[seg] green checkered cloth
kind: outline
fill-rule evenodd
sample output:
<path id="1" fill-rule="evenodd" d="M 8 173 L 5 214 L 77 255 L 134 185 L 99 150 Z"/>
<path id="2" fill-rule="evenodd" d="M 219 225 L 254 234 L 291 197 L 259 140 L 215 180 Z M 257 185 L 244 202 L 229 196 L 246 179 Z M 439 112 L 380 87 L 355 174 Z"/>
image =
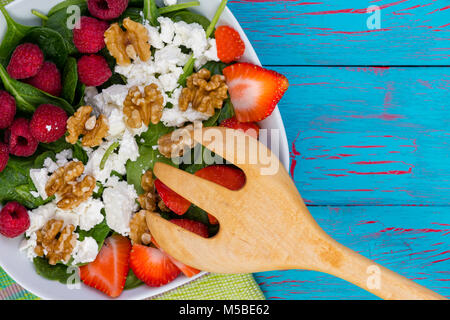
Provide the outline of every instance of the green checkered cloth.
<path id="1" fill-rule="evenodd" d="M 264 295 L 255 281 L 252 275 L 248 274 L 226 275 L 208 274 L 190 283 L 172 290 L 155 298 L 161 300 L 175 300 L 179 299 L 192 300 L 261 300 L 265 299 Z M 25 290 L 11 279 L 0 266 L 0 300 L 34 300 L 39 298 Z M 13 0 L 0 0 L 0 5 L 5 5 Z"/>

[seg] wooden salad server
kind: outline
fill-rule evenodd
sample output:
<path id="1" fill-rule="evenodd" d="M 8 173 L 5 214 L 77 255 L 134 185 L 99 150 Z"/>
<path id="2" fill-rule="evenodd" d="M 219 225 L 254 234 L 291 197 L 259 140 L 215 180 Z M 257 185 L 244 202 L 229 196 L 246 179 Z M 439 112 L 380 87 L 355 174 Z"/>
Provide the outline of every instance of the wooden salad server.
<path id="1" fill-rule="evenodd" d="M 239 131 L 223 128 L 204 128 L 200 134 L 200 139 L 194 135 L 194 140 L 242 169 L 246 175 L 246 184 L 240 191 L 232 191 L 213 183 L 162 163 L 157 163 L 154 168 L 154 174 L 168 187 L 217 218 L 220 223 L 220 230 L 213 238 L 205 239 L 173 224 L 154 213 L 147 214 L 147 223 L 151 233 L 161 248 L 172 257 L 188 265 L 204 271 L 219 273 L 250 273 L 276 270 L 295 269 L 313 270 L 330 274 L 352 283 L 384 299 L 410 300 L 415 299 L 446 299 L 440 295 L 370 260 L 337 242 L 324 232 L 309 212 L 289 175 L 276 156 L 263 144 Z M 264 151 L 272 164 L 278 164 L 278 169 L 267 175 L 269 165 L 263 164 L 258 155 L 252 165 L 248 158 L 255 155 L 255 150 Z"/>

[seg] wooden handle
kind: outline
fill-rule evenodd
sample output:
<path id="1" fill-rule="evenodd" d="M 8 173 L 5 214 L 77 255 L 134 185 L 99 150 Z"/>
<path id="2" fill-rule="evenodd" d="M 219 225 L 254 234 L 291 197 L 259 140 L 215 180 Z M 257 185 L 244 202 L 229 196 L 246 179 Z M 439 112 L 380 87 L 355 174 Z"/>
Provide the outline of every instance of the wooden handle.
<path id="1" fill-rule="evenodd" d="M 319 266 L 317 271 L 328 273 L 350 282 L 375 295 L 383 299 L 390 300 L 446 300 L 446 298 L 378 264 L 342 245 L 330 238 L 332 246 L 339 252 L 340 259 L 332 262 L 328 261 Z"/>

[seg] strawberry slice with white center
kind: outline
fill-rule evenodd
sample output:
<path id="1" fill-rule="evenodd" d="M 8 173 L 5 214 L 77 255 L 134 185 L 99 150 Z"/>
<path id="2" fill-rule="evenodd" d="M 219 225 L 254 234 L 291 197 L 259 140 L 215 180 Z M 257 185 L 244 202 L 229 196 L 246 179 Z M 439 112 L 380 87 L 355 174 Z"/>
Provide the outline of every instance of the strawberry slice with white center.
<path id="1" fill-rule="evenodd" d="M 270 70 L 248 63 L 238 63 L 225 68 L 223 72 L 225 76 L 231 98 L 235 111 L 238 122 L 258 122 L 270 116 L 278 103 L 288 88 L 289 83 L 286 77 L 274 71 Z"/>
<path id="2" fill-rule="evenodd" d="M 135 244 L 132 249 L 130 257 L 130 266 L 137 278 L 152 287 L 158 287 L 169 283 L 175 279 L 180 274 L 180 270 L 178 268 L 171 260 L 168 255 L 156 248 Z"/>
<path id="3" fill-rule="evenodd" d="M 118 297 L 123 292 L 129 269 L 129 259 L 131 248 L 131 243 L 129 239 L 123 236 L 117 235 L 113 235 L 106 240 L 95 261 L 79 268 L 80 272 L 80 279 L 87 285 L 97 289 L 112 297 Z"/>

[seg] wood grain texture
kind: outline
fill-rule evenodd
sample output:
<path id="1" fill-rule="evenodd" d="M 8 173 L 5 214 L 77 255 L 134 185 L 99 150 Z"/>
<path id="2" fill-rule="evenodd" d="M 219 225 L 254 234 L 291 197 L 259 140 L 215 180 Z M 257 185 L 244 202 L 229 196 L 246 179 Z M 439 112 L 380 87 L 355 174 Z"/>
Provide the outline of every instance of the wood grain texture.
<path id="1" fill-rule="evenodd" d="M 445 296 L 450 298 L 450 250 L 450 218 L 448 207 L 388 207 L 374 206 L 346 207 L 308 206 L 311 213 L 323 228 L 338 241 L 367 257 Z M 268 272 L 256 274 L 256 279 L 268 299 L 376 299 L 376 297 L 351 284 L 337 278 L 320 273 L 309 271 L 284 271 L 282 272 Z"/>
<path id="2" fill-rule="evenodd" d="M 448 65 L 450 60 L 450 47 L 448 43 L 450 31 L 450 2 L 446 0 L 430 0 L 426 1 L 414 0 L 347 0 L 343 1 L 331 0 L 304 1 L 288 0 L 274 1 L 266 0 L 231 0 L 229 6 L 241 24 L 260 57 L 263 64 L 268 65 Z M 371 16 L 367 12 L 367 8 L 372 5 L 377 5 L 381 10 L 381 29 L 370 30 L 367 26 L 367 19 Z"/>
<path id="3" fill-rule="evenodd" d="M 291 150 L 291 174 L 307 204 L 325 205 L 450 205 L 450 169 L 448 161 L 450 154 L 450 124 L 448 109 L 448 101 L 450 90 L 450 69 L 432 68 L 353 68 L 281 67 L 275 69 L 289 77 L 291 86 L 279 107 L 286 126 Z"/>

